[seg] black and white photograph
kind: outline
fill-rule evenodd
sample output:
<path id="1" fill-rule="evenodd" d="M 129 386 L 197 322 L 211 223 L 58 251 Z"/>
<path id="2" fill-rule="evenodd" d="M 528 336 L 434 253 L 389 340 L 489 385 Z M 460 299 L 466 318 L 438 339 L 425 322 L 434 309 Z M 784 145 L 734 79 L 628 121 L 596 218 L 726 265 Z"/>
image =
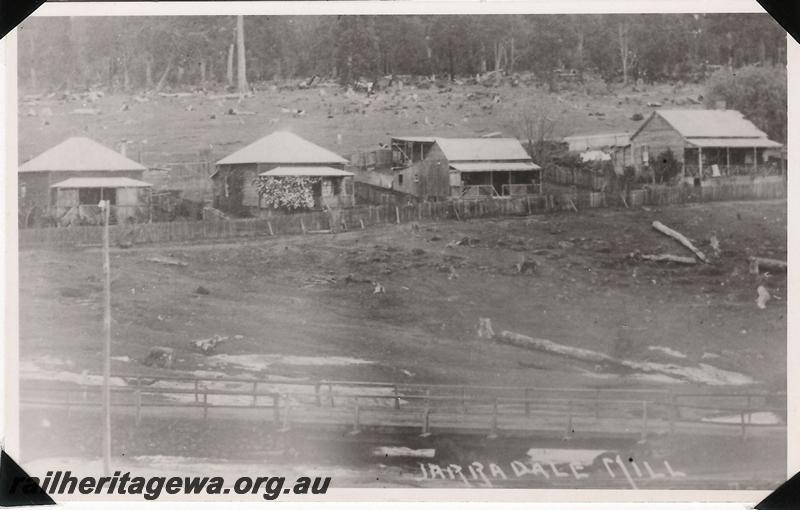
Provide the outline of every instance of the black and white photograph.
<path id="1" fill-rule="evenodd" d="M 787 32 L 765 12 L 505 14 L 191 14 L 184 15 L 32 16 L 16 29 L 16 201 L 18 256 L 18 339 L 18 409 L 18 463 L 58 500 L 79 497 L 83 476 L 105 477 L 90 492 L 98 499 L 120 494 L 124 478 L 134 500 L 168 494 L 152 477 L 196 477 L 177 495 L 259 501 L 324 494 L 331 489 L 488 489 L 498 489 L 771 491 L 787 479 L 787 173 Z"/>

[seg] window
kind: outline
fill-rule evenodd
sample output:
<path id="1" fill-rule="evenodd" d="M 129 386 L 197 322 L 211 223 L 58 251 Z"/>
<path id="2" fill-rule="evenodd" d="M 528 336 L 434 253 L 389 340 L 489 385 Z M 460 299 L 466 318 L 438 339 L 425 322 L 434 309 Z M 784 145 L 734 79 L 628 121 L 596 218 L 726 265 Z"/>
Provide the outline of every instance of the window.
<path id="1" fill-rule="evenodd" d="M 401 187 L 403 184 L 403 174 L 398 174 L 398 183 Z"/>
<path id="2" fill-rule="evenodd" d="M 649 165 L 649 149 L 646 145 L 642 147 L 642 162 L 645 166 Z"/>

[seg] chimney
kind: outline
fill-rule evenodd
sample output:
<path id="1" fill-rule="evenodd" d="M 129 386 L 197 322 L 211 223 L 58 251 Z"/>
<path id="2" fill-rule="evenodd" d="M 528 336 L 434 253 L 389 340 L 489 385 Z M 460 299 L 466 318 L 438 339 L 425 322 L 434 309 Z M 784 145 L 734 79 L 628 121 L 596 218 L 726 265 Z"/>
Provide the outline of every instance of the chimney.
<path id="1" fill-rule="evenodd" d="M 715 103 L 715 109 L 720 110 L 726 110 L 726 101 L 724 100 L 716 100 Z"/>

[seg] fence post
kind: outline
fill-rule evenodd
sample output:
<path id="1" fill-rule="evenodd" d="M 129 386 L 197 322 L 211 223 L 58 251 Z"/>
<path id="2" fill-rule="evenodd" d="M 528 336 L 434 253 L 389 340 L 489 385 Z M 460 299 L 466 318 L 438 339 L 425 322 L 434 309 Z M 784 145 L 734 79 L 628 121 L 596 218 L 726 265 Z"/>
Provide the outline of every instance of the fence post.
<path id="1" fill-rule="evenodd" d="M 141 417 L 142 399 L 141 390 L 137 389 L 135 392 L 136 400 L 136 405 L 135 424 L 138 426 L 141 422 Z"/>
<path id="2" fill-rule="evenodd" d="M 208 395 L 206 390 L 204 393 L 203 402 L 203 418 L 205 422 L 207 420 L 208 412 L 208 403 L 207 399 Z"/>
<path id="3" fill-rule="evenodd" d="M 644 443 L 647 439 L 648 425 L 648 405 L 647 401 L 642 400 L 642 426 L 640 443 Z"/>
<path id="4" fill-rule="evenodd" d="M 268 219 L 267 223 L 269 234 L 270 236 L 274 236 L 274 233 L 273 228 L 270 221 Z"/>
<path id="5" fill-rule="evenodd" d="M 423 412 L 422 434 L 421 432 L 420 437 L 426 437 L 430 436 L 430 408 L 427 402 Z"/>
<path id="6" fill-rule="evenodd" d="M 599 421 L 600 413 L 600 396 L 601 392 L 599 388 L 597 388 L 595 392 L 595 419 Z"/>
<path id="7" fill-rule="evenodd" d="M 493 439 L 497 438 L 498 434 L 497 435 L 498 429 L 498 397 L 495 397 L 493 401 L 493 407 L 490 433 L 488 436 L 489 439 Z"/>
<path id="8" fill-rule="evenodd" d="M 276 393 L 272 393 L 273 405 L 273 420 L 275 425 L 278 425 L 280 422 L 280 395 Z"/>
<path id="9" fill-rule="evenodd" d="M 360 433 L 360 408 L 358 400 L 358 397 L 355 397 L 354 417 L 353 422 L 353 428 L 350 433 L 353 435 Z"/>
<path id="10" fill-rule="evenodd" d="M 746 438 L 746 429 L 745 414 L 743 410 L 740 414 L 741 424 L 741 439 L 743 442 Z"/>
<path id="11" fill-rule="evenodd" d="M 573 432 L 573 415 L 572 402 L 568 400 L 567 404 L 568 408 L 568 418 L 566 432 L 564 439 L 571 439 Z"/>
<path id="12" fill-rule="evenodd" d="M 302 216 L 300 219 L 300 223 L 302 234 L 306 234 L 306 228 L 303 221 Z"/>
<path id="13" fill-rule="evenodd" d="M 529 392 L 530 388 L 526 387 L 524 390 L 524 405 L 525 413 L 526 417 L 530 417 L 530 409 Z"/>
<path id="14" fill-rule="evenodd" d="M 397 385 L 395 385 L 394 388 L 394 396 L 395 394 L 394 403 L 394 408 L 396 409 L 400 409 L 400 404 L 399 393 Z"/>
<path id="15" fill-rule="evenodd" d="M 395 206 L 396 220 L 396 224 L 400 225 L 400 216 L 399 207 L 397 206 Z"/>
<path id="16" fill-rule="evenodd" d="M 330 407 L 333 408 L 334 406 L 334 397 L 331 383 L 328 383 L 329 395 Z"/>
<path id="17" fill-rule="evenodd" d="M 258 381 L 254 381 L 253 384 L 253 390 L 252 407 L 255 407 L 257 403 L 257 391 Z"/>
<path id="18" fill-rule="evenodd" d="M 466 395 L 467 389 L 466 391 L 466 386 L 462 386 L 461 389 L 461 404 L 462 414 L 466 414 L 467 410 L 466 403 Z"/>
<path id="19" fill-rule="evenodd" d="M 676 422 L 678 415 L 677 399 L 675 394 L 673 390 L 670 390 L 670 402 L 669 421 L 669 425 L 670 435 L 674 436 L 675 432 Z"/>
<path id="20" fill-rule="evenodd" d="M 321 385 L 319 381 L 318 381 L 314 383 L 315 398 L 315 402 L 316 406 L 320 407 L 321 405 Z"/>
<path id="21" fill-rule="evenodd" d="M 365 229 L 365 225 L 363 219 L 364 218 L 359 217 L 360 227 L 361 225 L 361 230 L 363 230 Z"/>
<path id="22" fill-rule="evenodd" d="M 284 398 L 286 403 L 283 419 L 283 425 L 280 431 L 285 432 L 291 430 L 290 413 L 291 406 L 288 395 L 287 393 Z"/>

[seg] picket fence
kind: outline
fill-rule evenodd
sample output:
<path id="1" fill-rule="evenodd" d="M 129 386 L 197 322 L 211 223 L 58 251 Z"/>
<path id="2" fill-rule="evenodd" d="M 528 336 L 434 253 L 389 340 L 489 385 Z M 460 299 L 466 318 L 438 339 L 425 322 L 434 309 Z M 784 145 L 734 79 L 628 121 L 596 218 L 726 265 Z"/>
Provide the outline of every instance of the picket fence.
<path id="1" fill-rule="evenodd" d="M 606 207 L 637 207 L 645 205 L 684 204 L 717 201 L 778 199 L 786 197 L 786 183 L 782 180 L 775 180 L 700 187 L 652 187 L 630 191 L 624 195 L 602 192 L 577 192 L 569 194 L 435 202 L 424 202 L 401 205 L 389 204 L 340 210 L 333 216 L 328 212 L 319 211 L 280 215 L 265 218 L 226 220 L 182 221 L 128 225 L 112 225 L 109 232 L 113 243 L 141 244 L 321 233 L 330 231 L 357 230 L 379 225 L 408 223 L 417 221 L 447 219 L 463 220 L 477 218 L 532 215 L 546 212 Z M 82 226 L 78 227 L 23 229 L 19 231 L 19 249 L 56 246 L 101 245 L 103 226 Z"/>

